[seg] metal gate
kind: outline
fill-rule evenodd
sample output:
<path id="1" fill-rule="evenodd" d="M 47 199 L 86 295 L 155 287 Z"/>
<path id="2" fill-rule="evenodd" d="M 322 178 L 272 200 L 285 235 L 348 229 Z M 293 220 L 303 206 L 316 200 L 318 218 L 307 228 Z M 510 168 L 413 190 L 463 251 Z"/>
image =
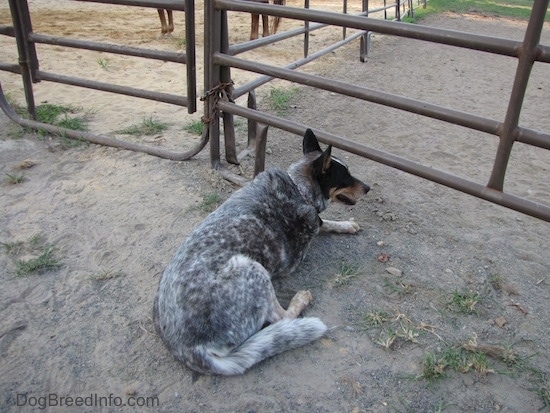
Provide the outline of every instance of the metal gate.
<path id="1" fill-rule="evenodd" d="M 513 145 L 517 142 L 550 150 L 550 134 L 522 127 L 518 124 L 527 85 L 534 62 L 550 63 L 550 47 L 539 44 L 549 0 L 535 0 L 523 42 L 423 26 L 323 11 L 248 2 L 241 0 L 205 0 L 205 33 L 208 50 L 206 66 L 211 69 L 205 80 L 208 89 L 213 91 L 223 89 L 223 93 L 213 93 L 208 98 L 210 104 L 205 106 L 206 115 L 214 120 L 210 125 L 211 147 L 211 156 L 214 167 L 218 168 L 220 163 L 219 138 L 219 126 L 215 112 L 220 111 L 225 121 L 230 115 L 236 115 L 300 135 L 304 133 L 308 126 L 249 108 L 239 106 L 232 102 L 231 90 L 226 90 L 230 77 L 230 68 L 236 68 L 253 72 L 272 78 L 277 78 L 396 108 L 498 136 L 500 140 L 487 186 L 424 165 L 320 130 L 313 130 L 321 141 L 352 153 L 489 201 L 550 222 L 550 207 L 503 191 L 506 170 Z M 317 76 L 293 71 L 294 65 L 283 68 L 235 57 L 243 47 L 228 45 L 227 11 L 249 12 L 332 25 L 362 30 L 363 40 L 368 32 L 373 32 L 405 37 L 518 58 L 518 65 L 505 119 L 500 121 L 416 100 Z M 226 156 L 229 162 L 235 162 L 234 139 L 226 128 L 225 133 Z M 265 144 L 259 139 L 261 151 Z M 236 92 L 237 96 L 243 87 Z"/>
<path id="2" fill-rule="evenodd" d="M 19 65 L 0 62 L 0 70 L 21 74 L 29 113 L 32 119 L 25 119 L 16 114 L 7 102 L 0 85 L 0 106 L 9 118 L 23 126 L 44 130 L 54 133 L 62 133 L 69 138 L 86 140 L 92 143 L 141 152 L 177 161 L 186 160 L 200 152 L 207 145 L 208 137 L 204 133 L 198 145 L 186 152 L 178 152 L 156 147 L 138 144 L 91 133 L 64 129 L 36 121 L 36 114 L 32 84 L 41 81 L 48 81 L 115 93 L 187 107 L 189 113 L 194 113 L 196 109 L 195 21 L 194 0 L 77 0 L 81 1 L 185 11 L 186 48 L 185 53 L 179 53 L 145 49 L 120 45 L 65 38 L 35 33 L 33 31 L 27 0 L 9 0 L 10 10 L 12 15 L 13 27 L 0 26 L 0 34 L 16 37 L 19 56 Z M 40 70 L 35 45 L 36 43 L 62 46 L 71 48 L 84 49 L 166 61 L 182 64 L 186 66 L 187 86 L 187 96 L 182 96 L 145 90 L 89 80 Z"/>

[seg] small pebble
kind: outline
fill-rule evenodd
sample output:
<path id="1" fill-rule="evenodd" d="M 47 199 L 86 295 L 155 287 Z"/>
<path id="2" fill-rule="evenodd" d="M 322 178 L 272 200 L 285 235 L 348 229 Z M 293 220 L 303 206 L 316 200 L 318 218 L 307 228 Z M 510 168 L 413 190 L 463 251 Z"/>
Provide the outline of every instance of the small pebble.
<path id="1" fill-rule="evenodd" d="M 386 271 L 391 274 L 395 276 L 400 277 L 402 276 L 402 271 L 396 268 L 392 267 L 388 267 L 387 269 L 386 267 Z"/>

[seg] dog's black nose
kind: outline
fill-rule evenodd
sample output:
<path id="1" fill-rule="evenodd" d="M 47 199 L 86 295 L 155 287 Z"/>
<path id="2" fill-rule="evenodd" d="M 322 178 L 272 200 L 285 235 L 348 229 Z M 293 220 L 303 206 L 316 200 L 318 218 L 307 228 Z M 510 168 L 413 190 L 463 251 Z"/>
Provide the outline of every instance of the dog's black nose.
<path id="1" fill-rule="evenodd" d="M 370 187 L 369 185 L 362 183 L 363 189 L 365 194 L 369 192 L 371 188 Z"/>

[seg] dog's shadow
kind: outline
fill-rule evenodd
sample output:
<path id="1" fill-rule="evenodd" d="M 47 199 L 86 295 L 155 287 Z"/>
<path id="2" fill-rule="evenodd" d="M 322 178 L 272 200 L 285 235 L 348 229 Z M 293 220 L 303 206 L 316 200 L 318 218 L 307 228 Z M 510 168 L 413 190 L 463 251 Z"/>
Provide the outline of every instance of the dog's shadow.
<path id="1" fill-rule="evenodd" d="M 299 290 L 310 290 L 316 296 L 315 292 L 321 289 L 337 274 L 343 263 L 356 264 L 361 267 L 367 267 L 373 264 L 369 258 L 376 256 L 376 246 L 372 239 L 362 232 L 356 235 L 322 233 L 313 240 L 304 260 L 292 274 L 277 278 L 272 280 L 277 297 L 283 308 L 287 307 L 290 301 Z"/>

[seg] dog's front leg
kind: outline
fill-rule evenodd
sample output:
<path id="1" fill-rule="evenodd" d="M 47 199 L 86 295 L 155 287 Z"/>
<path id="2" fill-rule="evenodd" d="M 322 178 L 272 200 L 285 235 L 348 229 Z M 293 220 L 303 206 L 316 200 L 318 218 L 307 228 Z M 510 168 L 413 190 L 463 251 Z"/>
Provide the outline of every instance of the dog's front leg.
<path id="1" fill-rule="evenodd" d="M 360 230 L 360 226 L 356 222 L 352 220 L 346 221 L 342 221 L 322 220 L 321 231 L 326 232 L 340 233 L 355 234 Z"/>

